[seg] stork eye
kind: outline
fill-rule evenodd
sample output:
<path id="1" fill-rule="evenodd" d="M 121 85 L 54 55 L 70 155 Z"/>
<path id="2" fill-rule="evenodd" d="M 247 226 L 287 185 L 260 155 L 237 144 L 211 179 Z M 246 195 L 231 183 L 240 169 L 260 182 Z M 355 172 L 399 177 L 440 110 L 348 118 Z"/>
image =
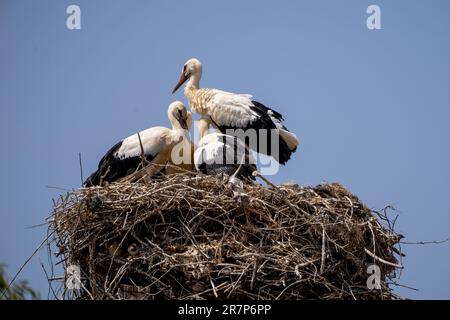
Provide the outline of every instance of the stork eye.
<path id="1" fill-rule="evenodd" d="M 187 77 L 191 76 L 190 75 L 190 73 L 187 67 L 187 65 L 184 65 L 183 70 L 183 74 Z"/>

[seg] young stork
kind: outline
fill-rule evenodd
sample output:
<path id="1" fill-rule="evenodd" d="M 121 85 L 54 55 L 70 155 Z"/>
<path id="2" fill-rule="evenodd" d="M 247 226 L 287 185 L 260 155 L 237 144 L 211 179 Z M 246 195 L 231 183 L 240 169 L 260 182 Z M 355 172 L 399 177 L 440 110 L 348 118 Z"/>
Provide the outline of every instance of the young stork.
<path id="1" fill-rule="evenodd" d="M 175 174 L 184 173 L 188 171 L 194 172 L 196 170 L 194 164 L 194 156 L 195 146 L 193 142 L 189 139 L 183 139 L 183 141 L 175 146 L 172 150 L 172 155 L 162 173 L 163 173 L 167 176 Z M 190 112 L 187 112 L 187 125 L 189 131 L 192 124 L 192 116 Z"/>
<path id="2" fill-rule="evenodd" d="M 223 133 L 232 134 L 232 130 L 242 129 L 244 133 L 251 129 L 255 130 L 257 141 L 249 146 L 257 151 L 271 156 L 281 164 L 285 164 L 290 158 L 292 153 L 296 151 L 299 141 L 295 134 L 290 132 L 283 124 L 283 118 L 281 114 L 271 109 L 256 101 L 252 100 L 252 96 L 247 94 L 237 94 L 223 91 L 216 89 L 200 88 L 200 81 L 202 74 L 202 65 L 199 60 L 194 58 L 187 61 L 183 68 L 179 81 L 172 92 L 172 94 L 176 92 L 180 86 L 189 80 L 185 88 L 185 93 L 192 111 L 200 114 L 209 117 L 213 125 Z M 278 141 L 278 150 L 272 150 L 272 131 L 274 133 L 273 137 L 277 140 L 273 145 L 276 146 Z M 260 129 L 265 129 L 267 133 L 262 135 Z M 239 130 L 232 135 L 240 136 Z M 266 140 L 261 141 L 265 136 Z M 232 129 L 231 133 L 228 129 Z"/>
<path id="3" fill-rule="evenodd" d="M 250 181 L 256 178 L 251 174 L 258 169 L 256 167 L 256 162 L 251 152 L 242 141 L 233 136 L 227 135 L 217 132 L 206 134 L 209 128 L 209 119 L 202 118 L 196 122 L 200 138 L 198 145 L 194 153 L 194 161 L 197 171 L 209 175 L 227 174 L 228 176 L 237 178 L 237 179 Z"/>
<path id="4" fill-rule="evenodd" d="M 164 127 L 154 127 L 144 130 L 125 139 L 114 145 L 99 162 L 98 169 L 83 183 L 87 187 L 99 185 L 103 182 L 110 183 L 131 174 L 136 171 L 143 160 L 143 156 L 149 164 L 146 169 L 150 176 L 159 172 L 170 161 L 182 165 L 182 161 L 174 161 L 171 157 L 172 151 L 177 145 L 187 143 L 190 145 L 189 131 L 190 127 L 190 114 L 181 102 L 175 101 L 168 106 L 168 117 L 172 126 L 172 129 Z"/>

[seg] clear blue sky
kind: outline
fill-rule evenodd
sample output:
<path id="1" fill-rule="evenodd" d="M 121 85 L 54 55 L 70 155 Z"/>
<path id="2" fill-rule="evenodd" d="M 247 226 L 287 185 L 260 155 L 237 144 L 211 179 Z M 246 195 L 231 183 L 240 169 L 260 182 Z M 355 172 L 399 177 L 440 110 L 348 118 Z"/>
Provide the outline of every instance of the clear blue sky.
<path id="1" fill-rule="evenodd" d="M 83 153 L 85 176 L 95 168 L 100 158 L 113 143 L 141 129 L 156 125 L 167 125 L 166 108 L 175 98 L 184 100 L 181 93 L 172 96 L 171 92 L 185 59 L 197 56 L 204 64 L 203 85 L 237 92 L 253 94 L 255 98 L 285 115 L 287 127 L 300 137 L 302 144 L 292 160 L 272 180 L 279 182 L 294 180 L 303 185 L 315 185 L 323 181 L 340 181 L 375 210 L 391 204 L 399 210 L 398 231 L 406 236 L 405 241 L 445 239 L 450 233 L 450 210 L 448 206 L 450 150 L 450 2 L 445 0 L 424 1 L 343 0 L 275 1 L 174 1 L 0 0 L 0 144 L 1 148 L 0 237 L 0 261 L 7 263 L 12 276 L 45 236 L 45 228 L 25 229 L 30 226 L 42 223 L 51 210 L 51 199 L 61 192 L 45 186 L 56 186 L 69 189 L 80 185 L 78 151 Z M 417 246 L 403 245 L 405 269 L 399 283 L 421 289 L 417 292 L 399 288 L 395 290 L 400 294 L 412 298 L 450 298 L 450 243 L 439 245 Z M 21 276 L 46 295 L 47 283 L 38 260 L 46 261 L 45 250 L 27 266 Z M 66 28 L 66 6 L 78 3 L 82 12 L 82 30 L 70 31 Z M 382 30 L 370 31 L 366 28 L 366 9 L 369 4 L 378 4 L 382 11 Z"/>

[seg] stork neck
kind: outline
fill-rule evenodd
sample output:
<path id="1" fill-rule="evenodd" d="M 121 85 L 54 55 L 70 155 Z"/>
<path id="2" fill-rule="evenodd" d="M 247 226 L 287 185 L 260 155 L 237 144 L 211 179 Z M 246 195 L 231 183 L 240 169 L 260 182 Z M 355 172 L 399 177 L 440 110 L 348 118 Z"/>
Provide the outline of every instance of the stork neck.
<path id="1" fill-rule="evenodd" d="M 169 112 L 168 117 L 172 127 L 172 130 L 182 129 L 180 124 L 176 118 Z"/>
<path id="2" fill-rule="evenodd" d="M 209 119 L 202 117 L 197 122 L 197 127 L 200 140 L 201 139 L 208 133 L 209 127 L 209 123 L 210 125 Z"/>
<path id="3" fill-rule="evenodd" d="M 200 84 L 201 74 L 193 74 L 190 78 L 186 86 L 186 90 L 188 88 L 195 90 L 198 90 L 200 86 Z"/>
<path id="4" fill-rule="evenodd" d="M 188 86 L 187 84 L 184 90 L 184 93 L 190 104 L 190 105 L 192 109 L 192 101 L 197 91 L 199 90 L 198 87 L 196 87 L 192 85 L 188 84 Z"/>
<path id="5" fill-rule="evenodd" d="M 173 121 L 175 122 L 172 122 L 172 130 L 181 130 L 182 128 L 177 121 Z"/>

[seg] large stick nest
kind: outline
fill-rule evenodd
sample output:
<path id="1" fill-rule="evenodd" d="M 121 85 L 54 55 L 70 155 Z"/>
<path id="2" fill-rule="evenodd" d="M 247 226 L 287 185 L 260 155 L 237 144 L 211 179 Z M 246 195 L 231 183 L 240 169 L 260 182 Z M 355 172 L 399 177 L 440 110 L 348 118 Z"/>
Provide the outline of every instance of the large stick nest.
<path id="1" fill-rule="evenodd" d="M 66 298 L 107 299 L 319 299 L 390 299 L 397 298 L 389 286 L 399 267 L 396 257 L 398 252 L 395 246 L 402 237 L 394 233 L 392 225 L 385 215 L 377 215 L 339 184 L 323 184 L 316 187 L 301 187 L 292 184 L 276 186 L 244 185 L 245 195 L 238 196 L 224 178 L 178 174 L 161 181 L 142 183 L 123 182 L 101 187 L 86 188 L 72 191 L 55 203 L 51 226 L 59 253 L 65 267 L 76 264 L 81 270 L 82 290 L 65 292 Z M 367 285 L 368 276 L 367 268 L 375 263 L 381 270 L 381 288 L 370 290 Z"/>

